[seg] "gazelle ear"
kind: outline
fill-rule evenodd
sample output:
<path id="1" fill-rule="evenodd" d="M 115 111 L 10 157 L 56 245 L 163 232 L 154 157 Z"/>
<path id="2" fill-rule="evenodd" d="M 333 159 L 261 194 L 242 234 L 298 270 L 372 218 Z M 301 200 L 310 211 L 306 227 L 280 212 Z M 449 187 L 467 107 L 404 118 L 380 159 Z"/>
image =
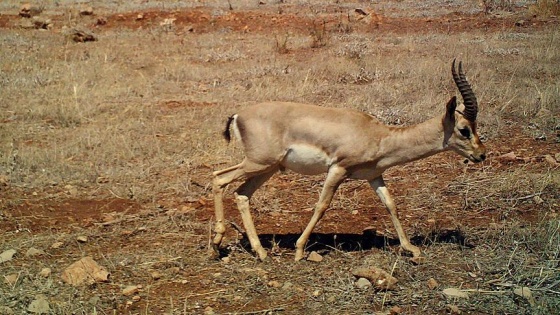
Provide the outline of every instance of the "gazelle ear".
<path id="1" fill-rule="evenodd" d="M 457 105 L 456 96 L 453 96 L 448 102 L 446 106 L 446 120 L 453 122 L 455 121 L 455 113 Z"/>

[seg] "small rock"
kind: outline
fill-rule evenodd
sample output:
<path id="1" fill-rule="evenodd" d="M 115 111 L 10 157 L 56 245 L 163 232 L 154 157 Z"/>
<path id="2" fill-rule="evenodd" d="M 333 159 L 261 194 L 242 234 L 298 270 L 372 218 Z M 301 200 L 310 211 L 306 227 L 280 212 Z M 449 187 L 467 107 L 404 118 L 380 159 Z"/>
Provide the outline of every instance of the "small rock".
<path id="1" fill-rule="evenodd" d="M 359 278 L 355 283 L 356 287 L 360 289 L 365 289 L 369 287 L 372 287 L 372 284 L 368 279 L 364 278 Z"/>
<path id="2" fill-rule="evenodd" d="M 84 29 L 72 28 L 73 29 L 69 29 L 65 32 L 67 36 L 75 42 L 79 42 L 84 43 L 86 42 L 97 41 L 97 36 L 93 34 L 93 33 L 89 31 Z"/>
<path id="3" fill-rule="evenodd" d="M 80 9 L 79 15 L 86 16 L 93 15 L 94 11 L 92 7 L 90 6 Z"/>
<path id="4" fill-rule="evenodd" d="M 467 298 L 469 297 L 467 293 L 458 289 L 454 288 L 446 288 L 448 289 L 444 289 L 442 292 L 446 297 L 451 298 Z"/>
<path id="5" fill-rule="evenodd" d="M 231 262 L 231 258 L 228 256 L 226 256 L 221 259 L 224 263 L 229 263 Z"/>
<path id="6" fill-rule="evenodd" d="M 53 271 L 49 268 L 44 268 L 39 272 L 39 276 L 46 278 L 50 276 L 52 272 Z"/>
<path id="7" fill-rule="evenodd" d="M 531 306 L 535 306 L 536 302 L 533 296 L 532 295 L 532 291 L 527 287 L 516 287 L 513 291 L 514 294 L 524 298 L 529 302 Z"/>
<path id="8" fill-rule="evenodd" d="M 109 280 L 109 272 L 107 272 L 106 268 L 101 266 L 90 257 L 88 256 L 72 264 L 67 268 L 63 271 L 61 277 L 63 281 L 72 285 L 80 285 L 85 283 L 90 284 L 98 282 L 105 282 Z"/>
<path id="9" fill-rule="evenodd" d="M 290 290 L 288 289 L 292 288 L 293 284 L 290 282 L 289 281 L 285 282 L 282 286 L 282 290 Z"/>
<path id="10" fill-rule="evenodd" d="M 137 302 L 141 300 L 141 297 L 138 295 L 134 295 L 136 296 L 133 296 L 132 300 L 135 302 Z"/>
<path id="11" fill-rule="evenodd" d="M 94 295 L 96 296 L 91 297 L 88 301 L 87 303 L 92 306 L 94 306 L 98 304 L 101 299 L 99 295 Z"/>
<path id="12" fill-rule="evenodd" d="M 552 166 L 556 166 L 560 163 L 557 162 L 555 158 L 550 155 L 548 155 L 548 154 L 544 156 L 545 161 L 551 165 Z"/>
<path id="13" fill-rule="evenodd" d="M 14 255 L 15 255 L 17 251 L 13 249 L 10 249 L 5 251 L 0 254 L 0 263 L 2 263 L 7 262 L 12 260 Z"/>
<path id="14" fill-rule="evenodd" d="M 29 3 L 25 3 L 20 7 L 19 16 L 27 18 L 38 15 L 44 10 L 40 7 Z"/>
<path id="15" fill-rule="evenodd" d="M 499 156 L 495 158 L 501 162 L 505 163 L 518 161 L 519 159 L 513 151 L 508 153 L 500 155 L 501 156 Z"/>
<path id="16" fill-rule="evenodd" d="M 37 249 L 33 247 L 32 247 L 28 249 L 25 255 L 27 256 L 25 257 L 33 257 L 45 255 L 45 252 L 42 250 Z"/>
<path id="17" fill-rule="evenodd" d="M 278 288 L 282 287 L 282 285 L 279 281 L 273 280 L 270 281 L 266 284 L 270 287 Z"/>
<path id="18" fill-rule="evenodd" d="M 18 279 L 19 279 L 19 274 L 15 273 L 13 274 L 11 274 L 4 276 L 4 282 L 9 285 L 12 286 L 16 284 Z"/>
<path id="19" fill-rule="evenodd" d="M 394 306 L 390 309 L 389 314 L 392 315 L 397 315 L 402 313 L 402 308 L 398 306 Z"/>
<path id="20" fill-rule="evenodd" d="M 39 314 L 48 314 L 50 311 L 50 307 L 47 299 L 46 296 L 42 295 L 37 295 L 35 299 L 35 300 L 32 301 L 27 310 L 32 313 Z"/>
<path id="21" fill-rule="evenodd" d="M 535 203 L 535 204 L 539 205 L 545 202 L 544 201 L 540 196 L 539 196 L 537 195 L 533 197 L 533 199 Z"/>
<path id="22" fill-rule="evenodd" d="M 162 274 L 158 271 L 153 271 L 151 274 L 152 279 L 154 280 L 158 280 L 162 278 Z"/>
<path id="23" fill-rule="evenodd" d="M 439 286 L 439 284 L 434 278 L 430 278 L 427 282 L 427 285 L 430 290 L 433 290 Z"/>
<path id="24" fill-rule="evenodd" d="M 75 186 L 69 185 L 64 186 L 64 188 L 69 195 L 72 196 L 76 196 L 78 194 L 78 190 Z"/>
<path id="25" fill-rule="evenodd" d="M 125 287 L 122 291 L 122 294 L 126 296 L 130 296 L 135 294 L 138 293 L 139 290 L 137 286 L 135 285 L 131 285 L 133 286 L 129 286 Z"/>
<path id="26" fill-rule="evenodd" d="M 37 29 L 41 29 L 46 30 L 51 29 L 53 26 L 52 20 L 51 19 L 43 18 L 38 16 L 34 16 L 32 19 L 32 22 L 33 28 Z"/>
<path id="27" fill-rule="evenodd" d="M 313 290 L 315 291 L 311 294 L 315 297 L 317 297 L 321 295 L 321 291 L 319 290 Z"/>
<path id="28" fill-rule="evenodd" d="M 353 270 L 352 273 L 355 277 L 368 279 L 374 285 L 376 289 L 383 290 L 392 290 L 396 288 L 397 279 L 385 271 L 379 268 L 375 267 L 370 267 L 368 268 L 358 268 Z"/>
<path id="29" fill-rule="evenodd" d="M 139 21 L 144 19 L 144 15 L 141 13 L 137 15 L 136 20 Z"/>
<path id="30" fill-rule="evenodd" d="M 8 176 L 6 175 L 0 175 L 0 187 L 4 186 L 8 186 L 8 184 L 10 180 Z"/>
<path id="31" fill-rule="evenodd" d="M 95 24 L 97 26 L 101 26 L 106 25 L 108 21 L 107 20 L 105 17 L 98 17 Z"/>
<path id="32" fill-rule="evenodd" d="M 307 258 L 307 261 L 317 262 L 321 262 L 323 259 L 323 257 L 315 251 L 312 251 Z"/>
<path id="33" fill-rule="evenodd" d="M 540 135 L 535 137 L 535 140 L 540 141 L 546 141 L 547 139 L 547 138 L 546 134 L 542 134 Z"/>
<path id="34" fill-rule="evenodd" d="M 366 16 L 370 14 L 365 10 L 361 8 L 356 8 L 354 11 L 356 14 Z"/>
<path id="35" fill-rule="evenodd" d="M 83 235 L 79 236 L 76 239 L 77 241 L 81 243 L 85 243 L 88 242 L 88 237 Z"/>
<path id="36" fill-rule="evenodd" d="M 53 249 L 57 249 L 61 248 L 64 244 L 65 243 L 58 241 L 60 242 L 56 242 L 51 245 L 52 250 Z"/>
<path id="37" fill-rule="evenodd" d="M 215 314 L 215 313 L 212 307 L 209 306 L 204 309 L 204 314 L 207 315 L 211 315 Z"/>
<path id="38" fill-rule="evenodd" d="M 448 305 L 447 304 L 447 308 L 450 314 L 460 314 L 462 313 L 460 309 L 455 305 L 450 305 L 452 304 Z"/>

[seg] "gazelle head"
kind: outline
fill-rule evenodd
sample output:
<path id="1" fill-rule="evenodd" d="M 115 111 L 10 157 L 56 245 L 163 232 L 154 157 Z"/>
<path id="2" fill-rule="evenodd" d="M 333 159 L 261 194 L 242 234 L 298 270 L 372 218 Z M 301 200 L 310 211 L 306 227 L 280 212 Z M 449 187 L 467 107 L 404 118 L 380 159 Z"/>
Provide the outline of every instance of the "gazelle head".
<path id="1" fill-rule="evenodd" d="M 458 74 L 455 64 L 455 60 L 453 60 L 452 67 L 452 75 L 455 83 L 463 99 L 463 105 L 458 106 L 455 96 L 451 98 L 446 107 L 446 114 L 443 123 L 444 125 L 446 146 L 475 163 L 485 160 L 486 156 L 486 149 L 480 140 L 476 128 L 477 126 L 476 121 L 478 110 L 477 100 L 475 95 L 463 72 L 462 63 L 458 63 Z"/>

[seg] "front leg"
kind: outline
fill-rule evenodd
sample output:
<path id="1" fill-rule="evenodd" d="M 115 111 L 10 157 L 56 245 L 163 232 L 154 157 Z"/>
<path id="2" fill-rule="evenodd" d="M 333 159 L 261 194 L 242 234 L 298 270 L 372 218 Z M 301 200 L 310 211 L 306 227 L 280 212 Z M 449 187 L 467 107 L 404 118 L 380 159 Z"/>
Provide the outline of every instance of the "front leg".
<path id="1" fill-rule="evenodd" d="M 414 263 L 420 263 L 423 259 L 421 252 L 419 248 L 411 244 L 409 239 L 402 227 L 400 222 L 395 204 L 387 189 L 382 176 L 380 176 L 369 182 L 370 186 L 374 189 L 381 200 L 386 207 L 389 212 L 391 216 L 392 221 L 397 233 L 402 248 L 407 251 L 412 253 L 413 257 L 411 260 Z"/>
<path id="2" fill-rule="evenodd" d="M 343 182 L 347 175 L 347 173 L 345 169 L 334 164 L 329 170 L 321 192 L 319 200 L 314 208 L 314 212 L 310 221 L 296 243 L 295 261 L 298 261 L 304 258 L 304 248 L 313 230 L 329 206 L 333 198 L 335 192 L 339 185 Z"/>

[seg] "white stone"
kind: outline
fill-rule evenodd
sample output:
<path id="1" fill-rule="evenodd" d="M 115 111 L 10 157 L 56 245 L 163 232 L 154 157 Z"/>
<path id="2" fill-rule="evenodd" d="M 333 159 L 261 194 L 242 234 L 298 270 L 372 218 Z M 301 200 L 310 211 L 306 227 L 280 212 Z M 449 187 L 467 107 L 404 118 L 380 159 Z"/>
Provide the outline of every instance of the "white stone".
<path id="1" fill-rule="evenodd" d="M 2 263 L 7 262 L 12 260 L 14 255 L 18 252 L 17 251 L 13 249 L 10 249 L 5 251 L 0 254 L 0 263 Z"/>
<path id="2" fill-rule="evenodd" d="M 355 284 L 357 288 L 361 289 L 365 289 L 369 287 L 372 287 L 372 284 L 368 279 L 364 278 L 359 278 L 356 282 Z"/>

